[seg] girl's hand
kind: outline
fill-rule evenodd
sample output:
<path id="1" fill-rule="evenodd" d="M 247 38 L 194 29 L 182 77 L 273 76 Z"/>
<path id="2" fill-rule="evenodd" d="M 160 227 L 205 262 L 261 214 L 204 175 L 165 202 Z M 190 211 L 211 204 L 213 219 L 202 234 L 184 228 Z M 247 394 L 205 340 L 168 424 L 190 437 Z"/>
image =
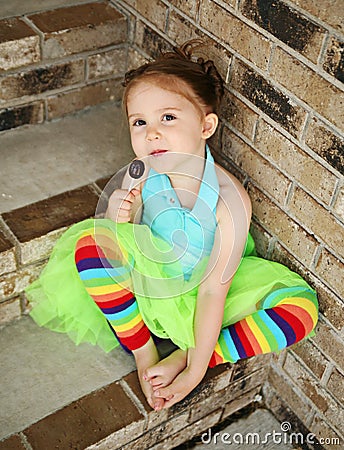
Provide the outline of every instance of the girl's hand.
<path id="1" fill-rule="evenodd" d="M 109 198 L 108 207 L 104 218 L 108 218 L 118 223 L 124 223 L 130 221 L 134 202 L 136 197 L 140 196 L 140 191 L 137 189 L 133 189 L 129 192 L 124 189 L 116 189 Z"/>

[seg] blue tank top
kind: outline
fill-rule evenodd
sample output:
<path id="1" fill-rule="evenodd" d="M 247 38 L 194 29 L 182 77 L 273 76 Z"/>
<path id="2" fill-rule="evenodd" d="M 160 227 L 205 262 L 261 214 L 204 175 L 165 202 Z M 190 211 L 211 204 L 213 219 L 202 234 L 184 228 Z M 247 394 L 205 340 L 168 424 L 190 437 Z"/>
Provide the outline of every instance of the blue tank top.
<path id="1" fill-rule="evenodd" d="M 173 247 L 173 254 L 175 258 L 181 265 L 185 280 L 189 279 L 194 268 L 205 257 L 209 256 L 213 246 L 215 233 L 217 225 L 216 210 L 219 193 L 219 186 L 213 158 L 207 145 L 205 166 L 197 199 L 191 210 L 182 206 L 176 193 L 171 184 L 169 177 L 165 174 L 160 174 L 151 168 L 142 191 L 143 211 L 141 223 L 149 226 L 153 234 L 167 242 Z M 169 277 L 175 275 L 171 273 Z"/>

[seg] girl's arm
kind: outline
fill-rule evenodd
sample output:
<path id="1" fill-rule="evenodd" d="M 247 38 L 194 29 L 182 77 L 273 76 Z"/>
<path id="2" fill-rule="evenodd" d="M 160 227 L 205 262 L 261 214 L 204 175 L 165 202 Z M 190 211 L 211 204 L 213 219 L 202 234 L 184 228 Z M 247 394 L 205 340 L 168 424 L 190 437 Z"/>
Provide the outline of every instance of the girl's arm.
<path id="1" fill-rule="evenodd" d="M 243 187 L 237 183 L 224 190 L 217 209 L 218 222 L 213 249 L 209 261 L 208 265 L 198 292 L 197 302 L 194 321 L 194 327 L 195 347 L 188 350 L 186 369 L 178 375 L 170 386 L 158 390 L 156 395 L 171 399 L 166 402 L 164 407 L 168 407 L 181 400 L 197 386 L 204 376 L 219 336 L 222 325 L 225 301 L 234 274 L 241 260 L 247 237 L 251 215 L 251 206 L 249 198 Z"/>
<path id="2" fill-rule="evenodd" d="M 203 281 L 199 288 L 194 323 L 195 347 L 188 350 L 188 367 L 199 377 L 203 377 L 219 336 L 222 325 L 225 301 L 234 275 L 240 263 L 245 246 L 251 218 L 251 203 L 247 193 L 239 182 L 231 177 L 231 182 L 222 190 L 217 210 L 218 222 L 213 249 Z"/>

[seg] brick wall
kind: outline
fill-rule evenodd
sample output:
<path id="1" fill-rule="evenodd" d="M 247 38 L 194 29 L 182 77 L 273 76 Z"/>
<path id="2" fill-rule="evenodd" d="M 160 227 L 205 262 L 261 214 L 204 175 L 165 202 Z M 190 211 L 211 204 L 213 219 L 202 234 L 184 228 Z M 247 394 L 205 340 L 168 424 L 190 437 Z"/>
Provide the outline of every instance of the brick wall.
<path id="1" fill-rule="evenodd" d="M 121 82 L 127 63 L 127 19 L 108 3 L 89 3 L 0 20 L 0 132 L 26 124 L 37 124 L 110 100 L 119 101 L 121 97 Z"/>
<path id="2" fill-rule="evenodd" d="M 232 170 L 247 187 L 253 203 L 253 218 L 252 229 L 260 254 L 287 265 L 304 276 L 319 294 L 321 316 L 316 336 L 275 357 L 266 389 L 267 403 L 280 419 L 288 419 L 291 410 L 305 426 L 319 437 L 328 438 L 343 437 L 344 371 L 343 309 L 344 211 L 343 91 L 344 3 L 340 0 L 187 0 L 112 0 L 112 4 L 129 16 L 129 66 L 133 67 L 175 44 L 194 37 L 201 37 L 210 44 L 206 53 L 215 61 L 227 83 L 219 131 L 211 143 L 219 162 Z"/>
<path id="3" fill-rule="evenodd" d="M 343 439 L 344 372 L 343 321 L 343 285 L 342 281 L 344 254 L 343 239 L 344 214 L 343 151 L 343 27 L 343 0 L 187 0 L 114 0 L 0 20 L 0 131 L 30 123 L 41 123 L 104 101 L 120 99 L 120 82 L 126 67 L 134 67 L 172 45 L 194 37 L 202 37 L 209 45 L 204 55 L 214 60 L 226 82 L 226 92 L 219 129 L 211 144 L 217 160 L 236 174 L 249 190 L 253 205 L 252 231 L 260 254 L 287 265 L 304 276 L 319 293 L 321 315 L 316 336 L 273 358 L 264 390 L 267 404 L 280 420 L 289 420 L 295 428 L 305 426 L 319 437 Z M 17 237 L 15 242 L 0 234 L 0 291 L 2 323 L 17 317 L 27 308 L 20 291 L 37 276 L 56 239 L 68 223 L 48 223 L 41 237 L 36 235 L 36 229 L 28 236 L 20 234 L 41 215 L 49 207 L 41 201 L 36 212 L 32 206 L 3 215 L 0 226 Z M 70 224 L 91 214 L 89 200 L 78 216 L 71 218 Z M 87 200 L 97 186 L 91 185 L 80 190 Z M 70 197 L 83 206 L 78 190 Z"/>

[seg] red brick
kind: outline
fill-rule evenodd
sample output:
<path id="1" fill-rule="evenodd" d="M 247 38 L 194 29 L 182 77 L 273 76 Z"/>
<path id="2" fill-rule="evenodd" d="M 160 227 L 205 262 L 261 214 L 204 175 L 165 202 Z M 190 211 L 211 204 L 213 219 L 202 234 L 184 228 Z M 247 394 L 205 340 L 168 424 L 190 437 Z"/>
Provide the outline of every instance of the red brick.
<path id="1" fill-rule="evenodd" d="M 342 338 L 336 333 L 326 324 L 319 320 L 316 330 L 316 335 L 312 340 L 322 351 L 327 357 L 332 358 L 335 363 L 342 370 L 344 370 L 344 343 Z"/>
<path id="2" fill-rule="evenodd" d="M 51 231 L 70 225 L 93 215 L 98 201 L 98 197 L 90 187 L 86 186 L 51 197 L 50 198 L 3 214 L 3 218 L 14 234 L 20 242 L 26 242 L 46 234 Z"/>
<path id="3" fill-rule="evenodd" d="M 102 389 L 88 395 L 76 401 L 27 428 L 24 432 L 29 442 L 34 449 L 49 449 L 58 448 L 65 449 L 69 448 L 78 449 L 83 449 L 92 444 L 96 443 L 110 435 L 128 426 L 136 423 L 142 433 L 143 417 L 131 401 L 124 392 L 118 383 L 113 383 Z M 131 437 L 134 438 L 135 434 Z"/>
<path id="4" fill-rule="evenodd" d="M 263 2 L 256 0 L 245 0 L 240 3 L 240 7 L 244 15 L 245 15 L 267 31 L 286 44 L 307 57 L 316 64 L 321 49 L 322 43 L 325 33 L 325 29 L 316 24 L 280 0 L 266 0 Z"/>
<path id="5" fill-rule="evenodd" d="M 342 446 L 344 441 L 343 437 L 338 434 L 328 423 L 327 419 L 324 419 L 318 415 L 315 415 L 314 419 L 310 427 L 311 432 L 315 434 L 319 440 L 321 440 L 327 450 L 338 450 Z M 342 428 L 340 423 L 335 424 L 340 428 Z"/>
<path id="6" fill-rule="evenodd" d="M 40 60 L 39 36 L 25 23 L 19 18 L 9 18 L 0 21 L 0 71 L 13 69 L 35 63 Z"/>
<path id="7" fill-rule="evenodd" d="M 327 361 L 319 350 L 313 345 L 311 341 L 307 340 L 303 340 L 305 341 L 300 342 L 292 347 L 292 351 L 298 355 L 306 365 L 313 373 L 316 377 L 320 380 L 327 366 Z"/>
<path id="8" fill-rule="evenodd" d="M 53 58 L 95 49 L 104 47 L 110 45 L 125 42 L 127 34 L 127 19 L 114 8 L 104 3 L 88 3 L 90 4 L 79 5 L 57 9 L 29 16 L 29 18 L 35 25 L 39 29 L 44 33 L 43 54 L 44 58 Z"/>
<path id="9" fill-rule="evenodd" d="M 0 88 L 2 92 L 2 101 L 6 101 L 25 96 L 31 96 L 41 94 L 51 90 L 59 89 L 68 86 L 78 83 L 84 80 L 84 60 L 76 60 L 54 65 L 50 65 L 34 69 L 21 72 L 17 74 L 6 76 L 0 80 Z"/>
<path id="10" fill-rule="evenodd" d="M 73 90 L 52 96 L 47 99 L 48 111 L 48 119 L 51 120 L 83 109 L 89 106 L 94 106 L 100 103 L 111 101 L 115 102 L 121 100 L 122 90 L 121 81 L 112 79 L 92 84 Z"/>
<path id="11" fill-rule="evenodd" d="M 0 112 L 0 131 L 3 131 L 25 125 L 38 124 L 43 122 L 44 118 L 44 105 L 42 101 L 40 102 L 34 102 L 27 105 L 18 106 L 4 109 Z"/>
<path id="12" fill-rule="evenodd" d="M 314 118 L 309 125 L 306 136 L 306 144 L 315 152 L 329 164 L 340 173 L 344 172 L 344 138 L 335 134 L 320 121 Z M 328 177 L 331 177 L 330 173 Z"/>
<path id="13" fill-rule="evenodd" d="M 19 435 L 14 435 L 4 440 L 0 441 L 0 450 L 26 450 L 27 448 L 22 442 L 22 441 Z"/>
<path id="14" fill-rule="evenodd" d="M 339 179 L 326 168 L 290 140 L 286 138 L 276 129 L 272 127 L 264 121 L 260 119 L 257 129 L 255 139 L 255 146 L 265 155 L 270 159 L 283 171 L 288 174 L 291 178 L 307 188 L 311 192 L 321 199 L 325 204 L 330 204 L 336 185 Z M 319 153 L 320 144 L 320 140 L 316 139 L 313 146 L 317 148 L 317 153 Z M 330 150 L 327 146 L 323 153 L 327 155 L 326 159 L 328 160 L 330 154 L 326 149 Z M 336 153 L 334 153 L 334 160 L 336 157 Z"/>
<path id="15" fill-rule="evenodd" d="M 254 149 L 228 129 L 225 127 L 222 134 L 223 152 L 226 157 L 231 160 L 252 179 L 277 200 L 281 204 L 283 205 L 287 196 L 291 181 L 275 168 Z"/>
<path id="16" fill-rule="evenodd" d="M 212 33 L 232 49 L 252 62 L 263 69 L 266 69 L 270 55 L 271 43 L 261 34 L 221 6 L 210 0 L 203 0 L 200 9 L 200 22 L 203 27 Z"/>
<path id="17" fill-rule="evenodd" d="M 327 24 L 331 25 L 339 31 L 342 32 L 344 31 L 343 20 L 343 15 L 339 13 L 338 6 L 341 6 L 340 1 L 328 0 L 292 0 L 292 2 L 301 8 L 305 11 L 320 19 Z"/>
<path id="18" fill-rule="evenodd" d="M 343 105 L 343 91 L 328 81 L 296 58 L 290 55 L 282 49 L 277 47 L 274 52 L 272 58 L 270 74 L 276 81 L 306 103 L 313 109 L 338 127 L 343 127 L 344 110 Z"/>
<path id="19" fill-rule="evenodd" d="M 334 253 L 344 257 L 343 225 L 338 222 L 328 211 L 303 190 L 297 186 L 289 202 L 289 210 L 297 219 L 301 223 L 321 239 L 332 249 Z"/>
<path id="20" fill-rule="evenodd" d="M 344 43 L 333 37 L 332 38 L 329 44 L 326 55 L 324 64 L 323 66 L 325 70 L 339 80 L 339 81 L 344 82 L 344 58 L 343 54 L 344 50 Z"/>
<path id="21" fill-rule="evenodd" d="M 199 9 L 200 1 L 201 0 L 188 0 L 190 1 L 186 2 L 183 0 L 170 0 L 170 3 L 174 6 L 182 11 L 190 17 L 194 19 L 196 19 L 197 14 Z"/>
<path id="22" fill-rule="evenodd" d="M 332 372 L 327 385 L 327 389 L 329 389 L 334 397 L 338 399 L 340 402 L 344 404 L 344 375 L 336 369 L 334 368 Z"/>
<path id="23" fill-rule="evenodd" d="M 306 116 L 305 110 L 297 104 L 285 94 L 275 87 L 269 81 L 249 67 L 237 61 L 232 74 L 231 86 L 276 122 L 288 131 L 292 136 L 299 137 L 302 131 Z"/>

